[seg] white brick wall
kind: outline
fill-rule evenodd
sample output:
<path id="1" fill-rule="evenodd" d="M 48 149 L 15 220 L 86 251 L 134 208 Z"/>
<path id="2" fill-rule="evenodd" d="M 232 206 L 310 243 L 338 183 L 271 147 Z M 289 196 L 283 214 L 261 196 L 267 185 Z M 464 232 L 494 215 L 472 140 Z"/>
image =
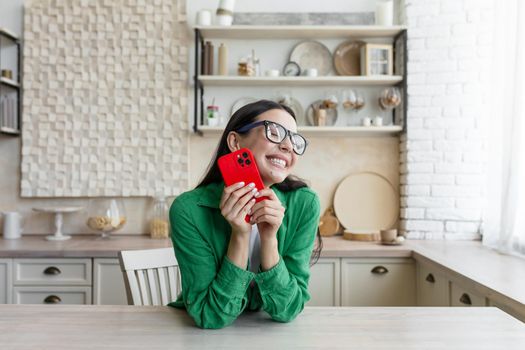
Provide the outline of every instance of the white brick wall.
<path id="1" fill-rule="evenodd" d="M 406 232 L 409 238 L 422 239 L 478 239 L 483 205 L 484 163 L 484 144 L 481 121 L 484 109 L 484 84 L 487 80 L 491 45 L 491 20 L 492 0 L 406 0 L 402 11 L 408 29 L 408 98 L 407 135 L 401 138 L 400 148 L 401 218 L 401 230 Z"/>

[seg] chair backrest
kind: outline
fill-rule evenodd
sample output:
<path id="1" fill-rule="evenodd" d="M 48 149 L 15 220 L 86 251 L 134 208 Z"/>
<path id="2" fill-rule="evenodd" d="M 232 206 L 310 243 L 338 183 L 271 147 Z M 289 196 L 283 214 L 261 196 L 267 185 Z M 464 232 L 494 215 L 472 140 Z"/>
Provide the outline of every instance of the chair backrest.
<path id="1" fill-rule="evenodd" d="M 119 252 L 119 260 L 125 283 L 128 302 L 129 305 L 165 305 L 175 300 L 180 290 L 180 275 L 177 262 L 173 248 L 163 248 L 159 249 L 135 250 L 123 251 Z"/>

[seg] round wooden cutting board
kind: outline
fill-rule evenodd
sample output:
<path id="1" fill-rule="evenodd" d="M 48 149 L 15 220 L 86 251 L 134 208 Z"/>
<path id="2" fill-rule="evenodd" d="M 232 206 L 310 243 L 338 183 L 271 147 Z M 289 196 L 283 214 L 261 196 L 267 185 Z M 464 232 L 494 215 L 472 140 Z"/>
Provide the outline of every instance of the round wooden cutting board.
<path id="1" fill-rule="evenodd" d="M 382 229 L 388 229 L 393 227 L 398 219 L 399 205 L 399 200 L 397 192 L 392 185 L 385 177 L 373 172 L 363 172 L 349 175 L 341 181 L 336 190 L 334 197 L 334 210 L 337 217 L 346 230 L 346 232 L 373 233 L 377 233 Z"/>

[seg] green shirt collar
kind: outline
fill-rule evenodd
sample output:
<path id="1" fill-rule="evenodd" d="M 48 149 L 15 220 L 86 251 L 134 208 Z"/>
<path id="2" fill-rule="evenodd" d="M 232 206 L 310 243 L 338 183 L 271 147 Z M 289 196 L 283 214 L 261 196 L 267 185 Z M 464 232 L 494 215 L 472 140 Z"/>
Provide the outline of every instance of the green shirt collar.
<path id="1" fill-rule="evenodd" d="M 220 200 L 224 187 L 224 181 L 209 184 L 205 186 L 201 187 L 202 191 L 197 203 L 198 205 L 219 209 Z M 285 194 L 273 185 L 272 184 L 271 188 L 275 193 L 279 199 L 285 210 L 286 208 Z"/>

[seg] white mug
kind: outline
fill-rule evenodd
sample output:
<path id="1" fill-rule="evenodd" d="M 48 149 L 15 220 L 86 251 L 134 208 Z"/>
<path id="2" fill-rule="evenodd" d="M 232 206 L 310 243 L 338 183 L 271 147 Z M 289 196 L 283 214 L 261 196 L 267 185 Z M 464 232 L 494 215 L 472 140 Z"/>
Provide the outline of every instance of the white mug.
<path id="1" fill-rule="evenodd" d="M 266 70 L 265 75 L 271 77 L 278 77 L 280 74 L 279 70 L 275 69 L 268 69 L 270 70 Z"/>
<path id="2" fill-rule="evenodd" d="M 372 124 L 375 126 L 382 126 L 383 124 L 383 118 L 379 116 L 377 116 L 372 120 Z"/>
<path id="3" fill-rule="evenodd" d="M 318 70 L 315 68 L 308 68 L 304 70 L 304 75 L 310 77 L 317 77 L 318 73 Z"/>
<path id="4" fill-rule="evenodd" d="M 22 229 L 21 223 L 22 219 L 21 215 L 17 212 L 3 212 L 3 235 L 4 239 L 17 239 L 21 237 Z"/>
<path id="5" fill-rule="evenodd" d="M 366 127 L 371 126 L 371 118 L 367 117 L 364 117 L 362 120 L 362 125 Z"/>
<path id="6" fill-rule="evenodd" d="M 210 26 L 212 22 L 212 14 L 211 10 L 208 10 L 205 9 L 198 11 L 197 16 L 197 20 L 196 18 L 197 25 L 202 26 Z"/>

